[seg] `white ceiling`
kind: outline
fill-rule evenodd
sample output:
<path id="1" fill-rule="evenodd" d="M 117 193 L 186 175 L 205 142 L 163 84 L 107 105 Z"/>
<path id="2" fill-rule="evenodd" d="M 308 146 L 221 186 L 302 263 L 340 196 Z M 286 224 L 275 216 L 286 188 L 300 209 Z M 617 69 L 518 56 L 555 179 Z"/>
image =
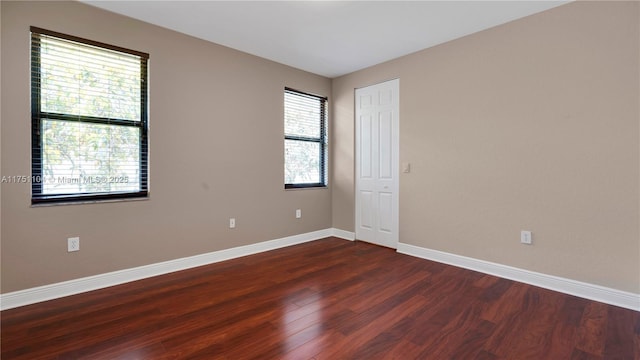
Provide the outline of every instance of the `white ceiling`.
<path id="1" fill-rule="evenodd" d="M 91 5 L 177 31 L 314 73 L 332 78 L 452 40 L 482 30 L 561 5 L 568 1 L 111 1 L 79 0 Z"/>

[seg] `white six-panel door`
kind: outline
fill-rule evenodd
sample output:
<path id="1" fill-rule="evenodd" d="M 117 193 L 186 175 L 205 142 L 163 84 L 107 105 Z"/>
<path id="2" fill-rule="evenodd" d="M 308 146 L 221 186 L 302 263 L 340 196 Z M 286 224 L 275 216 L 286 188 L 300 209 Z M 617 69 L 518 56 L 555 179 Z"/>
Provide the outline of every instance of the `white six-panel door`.
<path id="1" fill-rule="evenodd" d="M 397 248 L 399 220 L 399 178 L 399 79 L 389 81 L 356 90 L 355 94 L 356 118 L 356 239 L 365 241 L 388 247 Z"/>

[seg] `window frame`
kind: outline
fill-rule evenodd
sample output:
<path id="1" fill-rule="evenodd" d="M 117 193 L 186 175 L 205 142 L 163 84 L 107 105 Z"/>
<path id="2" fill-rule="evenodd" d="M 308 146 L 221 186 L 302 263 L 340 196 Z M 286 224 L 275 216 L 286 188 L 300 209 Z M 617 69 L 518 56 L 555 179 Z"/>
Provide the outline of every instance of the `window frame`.
<path id="1" fill-rule="evenodd" d="M 148 162 L 148 66 L 149 54 L 108 44 L 31 26 L 31 100 L 31 174 L 31 204 L 94 202 L 98 201 L 119 200 L 148 197 Z M 131 120 L 48 112 L 41 112 L 41 67 L 40 56 L 41 47 L 39 42 L 41 35 L 57 38 L 107 50 L 114 51 L 140 57 L 140 120 Z M 139 151 L 139 170 L 140 174 L 138 191 L 122 191 L 55 194 L 43 194 L 43 140 L 41 134 L 42 121 L 46 120 L 73 121 L 81 123 L 127 126 L 140 128 Z M 35 41 L 39 41 L 37 45 L 33 45 Z M 37 47 L 37 51 L 33 50 Z"/>
<path id="2" fill-rule="evenodd" d="M 320 131 L 320 137 L 316 138 L 314 137 L 287 135 L 285 130 L 284 138 L 285 144 L 287 140 L 294 141 L 310 142 L 320 144 L 320 152 L 319 171 L 321 182 L 311 183 L 298 183 L 294 184 L 286 183 L 284 185 L 285 189 L 325 188 L 327 188 L 327 164 L 328 152 L 327 136 L 328 98 L 286 87 L 285 86 L 284 92 L 285 96 L 288 93 L 310 98 L 320 101 L 320 117 L 319 121 Z M 286 156 L 285 158 L 285 169 L 286 167 Z"/>

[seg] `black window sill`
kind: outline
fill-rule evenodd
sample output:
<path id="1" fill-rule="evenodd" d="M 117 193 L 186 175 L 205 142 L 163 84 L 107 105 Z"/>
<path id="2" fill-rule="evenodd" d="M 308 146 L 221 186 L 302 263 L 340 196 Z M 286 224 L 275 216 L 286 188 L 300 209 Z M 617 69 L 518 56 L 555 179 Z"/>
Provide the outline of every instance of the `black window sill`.
<path id="1" fill-rule="evenodd" d="M 149 195 L 147 194 L 143 196 L 128 196 L 88 197 L 61 198 L 41 199 L 32 199 L 31 208 L 41 207 L 59 206 L 70 205 L 95 204 L 102 203 L 126 202 L 133 201 L 144 201 L 149 199 Z"/>
<path id="2" fill-rule="evenodd" d="M 286 190 L 293 190 L 312 189 L 328 189 L 328 185 L 320 185 L 312 184 L 314 185 L 304 184 L 294 185 L 286 184 L 284 188 Z"/>

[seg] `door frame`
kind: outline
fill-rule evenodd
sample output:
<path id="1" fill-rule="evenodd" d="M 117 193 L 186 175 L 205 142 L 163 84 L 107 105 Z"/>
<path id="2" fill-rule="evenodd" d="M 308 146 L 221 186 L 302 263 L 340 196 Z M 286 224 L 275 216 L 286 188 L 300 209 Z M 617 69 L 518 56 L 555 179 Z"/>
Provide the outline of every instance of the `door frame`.
<path id="1" fill-rule="evenodd" d="M 395 179 L 392 190 L 395 195 L 394 203 L 392 205 L 395 215 L 392 221 L 394 229 L 393 234 L 393 242 L 390 247 L 397 249 L 399 241 L 399 201 L 400 195 L 399 191 L 400 175 L 400 156 L 399 152 L 400 144 L 399 130 L 400 124 L 400 113 L 399 109 L 400 105 L 400 78 L 392 79 L 354 89 L 354 122 L 355 140 L 354 163 L 355 167 L 354 172 L 355 182 L 354 180 L 355 214 L 354 218 L 355 222 L 355 239 L 358 240 L 368 241 L 359 236 L 360 221 L 358 217 L 360 213 L 360 202 L 358 194 L 360 187 L 360 127 L 358 101 L 358 91 L 364 89 L 385 84 L 390 84 L 395 87 L 397 98 L 395 105 L 394 111 L 397 115 L 392 125 L 392 153 L 393 151 L 392 171 L 395 175 Z"/>

